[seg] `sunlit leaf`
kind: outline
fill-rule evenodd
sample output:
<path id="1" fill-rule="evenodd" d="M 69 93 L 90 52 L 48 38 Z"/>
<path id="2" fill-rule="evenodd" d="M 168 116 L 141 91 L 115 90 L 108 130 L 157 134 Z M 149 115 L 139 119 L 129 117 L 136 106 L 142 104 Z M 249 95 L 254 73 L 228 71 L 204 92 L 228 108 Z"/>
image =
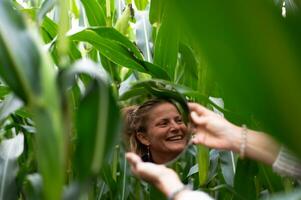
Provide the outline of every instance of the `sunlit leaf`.
<path id="1" fill-rule="evenodd" d="M 16 137 L 2 141 L 0 144 L 0 199 L 4 199 L 11 200 L 17 199 L 17 191 L 16 178 L 18 170 L 18 165 L 17 161 L 18 157 L 22 154 L 24 147 L 24 138 L 23 134 L 18 134 Z"/>

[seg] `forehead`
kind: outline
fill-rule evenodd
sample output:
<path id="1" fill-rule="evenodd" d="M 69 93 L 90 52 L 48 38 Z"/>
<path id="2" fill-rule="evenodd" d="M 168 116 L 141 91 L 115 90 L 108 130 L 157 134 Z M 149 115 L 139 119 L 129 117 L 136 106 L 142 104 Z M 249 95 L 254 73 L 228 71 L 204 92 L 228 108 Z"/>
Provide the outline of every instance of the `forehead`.
<path id="1" fill-rule="evenodd" d="M 167 103 L 162 103 L 156 106 L 151 110 L 150 109 L 149 115 L 149 119 L 155 119 L 164 118 L 173 117 L 177 115 L 179 115 L 179 113 L 175 105 L 171 104 L 173 103 L 165 102 Z"/>

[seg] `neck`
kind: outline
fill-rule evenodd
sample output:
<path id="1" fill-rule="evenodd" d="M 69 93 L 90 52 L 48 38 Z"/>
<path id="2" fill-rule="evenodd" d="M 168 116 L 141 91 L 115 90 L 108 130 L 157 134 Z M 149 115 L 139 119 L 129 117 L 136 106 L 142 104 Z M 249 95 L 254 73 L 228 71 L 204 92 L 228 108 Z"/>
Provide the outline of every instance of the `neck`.
<path id="1" fill-rule="evenodd" d="M 163 164 L 167 163 L 172 160 L 176 158 L 179 154 L 177 153 L 169 153 L 155 152 L 151 151 L 151 156 L 154 163 L 159 164 Z"/>

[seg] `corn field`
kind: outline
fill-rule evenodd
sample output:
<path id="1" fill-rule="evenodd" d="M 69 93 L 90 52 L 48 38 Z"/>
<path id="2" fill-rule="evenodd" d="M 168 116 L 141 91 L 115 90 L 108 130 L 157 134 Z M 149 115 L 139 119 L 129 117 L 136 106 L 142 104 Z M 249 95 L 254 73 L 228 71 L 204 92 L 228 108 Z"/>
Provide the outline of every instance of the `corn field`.
<path id="1" fill-rule="evenodd" d="M 301 55 L 301 0 L 249 0 L 245 1 L 191 0 L 6 0 L 0 0 L 0 200 L 44 200 L 145 199 L 166 199 L 157 189 L 133 176 L 124 155 L 126 151 L 122 133 L 123 122 L 120 110 L 126 106 L 141 103 L 150 97 L 171 98 L 183 105 L 183 115 L 189 115 L 185 105 L 187 101 L 197 102 L 219 113 L 232 122 L 239 125 L 244 124 L 253 129 L 265 131 L 292 150 L 301 159 Z M 175 162 L 168 165 L 177 172 L 183 183 L 192 185 L 193 189 L 205 191 L 217 200 L 301 199 L 300 182 L 275 174 L 270 167 L 258 162 L 246 159 L 241 160 L 234 152 L 211 149 L 200 146 L 189 147 Z"/>

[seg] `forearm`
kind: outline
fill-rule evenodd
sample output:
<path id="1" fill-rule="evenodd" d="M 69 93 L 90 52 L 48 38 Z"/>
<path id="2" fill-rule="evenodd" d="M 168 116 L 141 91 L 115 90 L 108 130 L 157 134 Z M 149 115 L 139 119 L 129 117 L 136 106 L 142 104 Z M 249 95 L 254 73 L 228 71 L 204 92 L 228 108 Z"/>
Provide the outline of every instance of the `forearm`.
<path id="1" fill-rule="evenodd" d="M 273 138 L 268 135 L 264 133 L 259 132 L 247 129 L 246 136 L 245 145 L 245 156 L 250 158 L 256 160 L 260 161 L 269 165 L 272 165 L 276 159 L 280 149 L 280 144 L 276 142 Z M 234 137 L 232 137 L 233 143 L 233 150 L 238 153 L 240 153 L 242 143 L 244 142 L 242 136 L 243 128 L 239 127 L 236 127 L 235 130 Z"/>
<path id="2" fill-rule="evenodd" d="M 164 176 L 160 176 L 158 183 L 159 184 L 155 186 L 159 189 L 160 189 L 160 191 L 168 197 L 169 196 L 176 191 L 184 187 L 184 185 L 180 180 L 177 175 L 176 175 L 172 172 L 173 173 L 162 175 Z"/>
<path id="3" fill-rule="evenodd" d="M 207 200 L 213 200 L 209 195 L 203 192 L 199 191 L 193 191 L 185 187 L 178 177 L 171 173 L 170 175 L 165 176 L 161 176 L 158 183 L 157 188 L 159 188 L 165 195 L 173 200 L 187 200 L 185 199 L 194 200 L 200 200 L 198 199 Z"/>

